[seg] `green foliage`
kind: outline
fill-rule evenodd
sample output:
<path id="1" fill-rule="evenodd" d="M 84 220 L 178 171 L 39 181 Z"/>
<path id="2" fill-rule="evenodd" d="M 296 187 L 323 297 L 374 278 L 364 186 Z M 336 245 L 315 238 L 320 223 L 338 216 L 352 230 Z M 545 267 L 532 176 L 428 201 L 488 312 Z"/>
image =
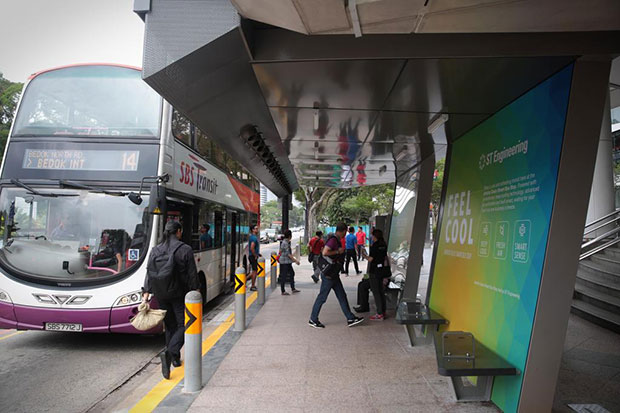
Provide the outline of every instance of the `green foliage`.
<path id="1" fill-rule="evenodd" d="M 434 214 L 436 209 L 438 209 L 440 204 L 441 199 L 441 195 L 445 165 L 445 159 L 442 159 L 436 162 L 437 177 L 433 181 L 432 187 L 431 202 L 433 204 L 433 208 Z"/>
<path id="2" fill-rule="evenodd" d="M 0 153 L 3 158 L 7 139 L 13 120 L 16 107 L 23 87 L 23 83 L 14 83 L 4 78 L 0 72 Z"/>
<path id="3" fill-rule="evenodd" d="M 276 200 L 271 201 L 267 202 L 260 208 L 261 216 L 261 227 L 266 228 L 271 227 L 274 221 L 281 221 L 281 209 Z"/>
<path id="4" fill-rule="evenodd" d="M 391 214 L 394 194 L 394 188 L 392 184 L 385 184 L 340 190 L 334 195 L 326 211 L 327 221 L 333 224 L 342 221 L 351 224 L 358 225 L 362 223 L 368 223 L 375 212 L 380 215 Z"/>

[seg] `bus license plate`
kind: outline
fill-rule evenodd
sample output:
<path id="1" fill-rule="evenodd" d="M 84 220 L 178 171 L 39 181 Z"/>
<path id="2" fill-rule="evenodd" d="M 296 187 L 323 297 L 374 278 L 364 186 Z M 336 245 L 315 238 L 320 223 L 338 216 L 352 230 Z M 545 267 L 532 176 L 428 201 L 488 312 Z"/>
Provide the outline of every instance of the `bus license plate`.
<path id="1" fill-rule="evenodd" d="M 45 323 L 45 330 L 50 331 L 59 331 L 78 332 L 82 332 L 82 324 L 72 323 Z"/>

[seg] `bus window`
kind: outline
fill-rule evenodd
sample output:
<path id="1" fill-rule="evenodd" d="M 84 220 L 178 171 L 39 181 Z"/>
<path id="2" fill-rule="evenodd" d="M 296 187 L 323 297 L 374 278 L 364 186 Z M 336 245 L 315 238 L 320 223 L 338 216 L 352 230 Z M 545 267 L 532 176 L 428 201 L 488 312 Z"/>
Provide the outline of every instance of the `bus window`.
<path id="1" fill-rule="evenodd" d="M 215 222 L 214 213 L 214 204 L 206 201 L 199 202 L 198 213 L 198 218 L 195 226 L 197 235 L 197 239 L 193 240 L 192 247 L 193 245 L 194 250 L 198 251 L 210 249 L 214 247 L 214 220 Z"/>
<path id="2" fill-rule="evenodd" d="M 57 190 L 58 194 L 68 195 L 55 198 L 29 192 L 23 189 L 4 188 L 0 195 L 0 213 L 3 217 L 3 238 L 0 247 L 0 258 L 6 266 L 35 279 L 91 280 L 116 275 L 140 262 L 148 246 L 149 215 L 143 206 L 135 206 L 125 198 L 81 190 Z M 148 195 L 142 195 L 146 205 L 148 205 Z"/>
<path id="3" fill-rule="evenodd" d="M 218 210 L 216 210 L 214 215 L 215 219 L 214 223 L 215 225 L 214 239 L 215 247 L 219 248 L 223 246 L 224 244 L 223 218 L 223 211 L 218 208 Z"/>
<path id="4" fill-rule="evenodd" d="M 182 142 L 191 147 L 192 135 L 192 126 L 189 120 L 175 110 L 172 116 L 172 132 L 174 137 L 178 140 Z"/>
<path id="5" fill-rule="evenodd" d="M 141 71 L 120 67 L 94 65 L 65 68 L 61 70 L 54 70 L 40 74 L 29 83 L 24 93 L 14 125 L 12 136 L 73 136 L 122 137 L 135 136 L 156 137 L 158 133 L 160 96 L 141 80 Z"/>

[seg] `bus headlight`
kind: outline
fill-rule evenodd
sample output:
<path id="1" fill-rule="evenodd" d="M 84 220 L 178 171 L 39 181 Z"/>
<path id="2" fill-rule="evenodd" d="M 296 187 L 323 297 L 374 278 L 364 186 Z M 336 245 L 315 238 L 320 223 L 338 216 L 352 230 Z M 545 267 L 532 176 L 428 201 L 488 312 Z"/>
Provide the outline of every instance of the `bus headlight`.
<path id="1" fill-rule="evenodd" d="M 12 305 L 12 301 L 10 297 L 6 291 L 0 290 L 0 301 L 3 302 L 11 303 Z"/>
<path id="2" fill-rule="evenodd" d="M 117 299 L 113 307 L 117 307 L 131 305 L 138 303 L 141 301 L 141 295 L 142 295 L 141 291 L 135 291 L 122 296 Z"/>

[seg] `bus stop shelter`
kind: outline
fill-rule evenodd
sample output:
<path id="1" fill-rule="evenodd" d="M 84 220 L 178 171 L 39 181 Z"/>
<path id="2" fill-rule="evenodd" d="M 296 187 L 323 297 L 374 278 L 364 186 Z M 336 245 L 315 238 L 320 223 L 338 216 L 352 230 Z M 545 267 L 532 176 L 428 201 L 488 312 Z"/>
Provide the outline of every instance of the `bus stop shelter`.
<path id="1" fill-rule="evenodd" d="M 620 53 L 620 5 L 613 1 L 495 2 L 467 2 L 457 5 L 438 1 L 234 1 L 136 0 L 133 9 L 146 21 L 143 79 L 282 199 L 301 185 L 345 188 L 384 183 L 396 183 L 395 214 L 409 225 L 399 225 L 399 247 L 407 252 L 405 299 L 415 299 L 435 161 L 446 156 L 446 177 L 428 303 L 450 321 L 450 329 L 468 330 L 518 368 L 519 376 L 495 382 L 492 399 L 504 411 L 538 411 L 552 404 L 574 283 L 604 110 L 608 110 L 610 61 Z"/>

